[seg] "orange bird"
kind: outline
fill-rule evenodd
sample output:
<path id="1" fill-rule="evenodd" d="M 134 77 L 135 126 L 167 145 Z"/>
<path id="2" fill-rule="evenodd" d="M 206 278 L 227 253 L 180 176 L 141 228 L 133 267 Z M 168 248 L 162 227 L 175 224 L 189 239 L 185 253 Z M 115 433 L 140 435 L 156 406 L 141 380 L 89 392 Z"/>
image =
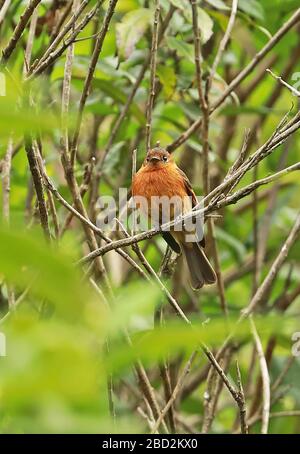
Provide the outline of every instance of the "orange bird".
<path id="1" fill-rule="evenodd" d="M 141 209 L 151 221 L 161 224 L 172 220 L 181 214 L 185 214 L 191 211 L 193 207 L 197 204 L 197 198 L 185 173 L 177 166 L 172 157 L 167 151 L 160 147 L 156 147 L 148 152 L 142 166 L 133 178 L 132 189 L 132 194 L 136 202 L 137 207 Z M 179 230 L 173 227 L 168 231 L 164 231 L 162 235 L 171 248 L 177 253 L 183 252 L 189 269 L 192 287 L 196 289 L 200 288 L 205 284 L 213 284 L 216 280 L 216 275 L 204 252 L 205 240 L 204 242 L 203 230 L 199 233 L 194 224 L 187 232 L 186 225 L 181 225 Z"/>

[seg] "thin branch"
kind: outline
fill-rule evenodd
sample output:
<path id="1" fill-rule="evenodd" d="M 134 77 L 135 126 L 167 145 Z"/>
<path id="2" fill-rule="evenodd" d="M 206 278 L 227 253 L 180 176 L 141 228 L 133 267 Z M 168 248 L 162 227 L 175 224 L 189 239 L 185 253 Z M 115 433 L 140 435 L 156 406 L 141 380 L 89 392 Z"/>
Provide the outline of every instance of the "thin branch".
<path id="1" fill-rule="evenodd" d="M 92 82 L 97 63 L 100 55 L 105 37 L 108 31 L 109 25 L 113 15 L 118 0 L 110 0 L 109 6 L 105 15 L 100 33 L 96 40 L 90 64 L 88 70 L 80 100 L 75 130 L 72 142 L 71 155 L 71 165 L 74 165 L 78 143 L 79 136 L 82 120 L 83 112 L 87 98 L 88 97 Z"/>
<path id="2" fill-rule="evenodd" d="M 241 433 L 244 434 L 248 434 L 248 426 L 246 420 L 246 404 L 244 392 L 242 383 L 241 374 L 239 366 L 238 361 L 236 361 L 237 377 L 238 377 L 237 382 L 239 391 L 241 398 L 241 403 L 239 407 L 240 413 L 240 417 Z"/>
<path id="3" fill-rule="evenodd" d="M 31 18 L 29 30 L 24 59 L 24 64 L 23 73 L 24 77 L 28 73 L 30 66 L 32 51 L 33 45 L 36 29 L 38 18 L 38 8 L 36 8 L 33 13 Z"/>
<path id="4" fill-rule="evenodd" d="M 274 382 L 271 387 L 271 390 L 272 394 L 275 393 L 282 383 L 284 379 L 289 371 L 291 367 L 294 363 L 295 362 L 295 358 L 296 357 L 292 356 L 288 358 L 282 370 Z"/>
<path id="5" fill-rule="evenodd" d="M 5 65 L 14 50 L 24 31 L 28 22 L 34 11 L 41 1 L 42 0 L 31 0 L 24 12 L 21 16 L 19 21 L 15 28 L 14 32 L 7 45 L 2 52 L 2 58 L 1 56 L 0 66 Z"/>
<path id="6" fill-rule="evenodd" d="M 36 153 L 36 150 L 30 135 L 26 135 L 24 140 L 25 144 L 25 148 L 32 177 L 37 197 L 39 213 L 42 227 L 46 238 L 50 240 L 50 232 L 49 228 L 48 215 L 44 194 L 42 179 Z"/>
<path id="7" fill-rule="evenodd" d="M 261 434 L 268 434 L 269 419 L 270 409 L 270 380 L 269 376 L 268 367 L 259 335 L 258 335 L 252 315 L 250 315 L 251 330 L 254 338 L 256 349 L 258 355 L 261 373 L 263 390 L 262 397 L 262 421 Z"/>
<path id="8" fill-rule="evenodd" d="M 206 110 L 206 102 L 204 94 L 204 91 L 202 87 L 202 78 L 201 59 L 202 61 L 201 54 L 201 39 L 199 27 L 198 22 L 198 11 L 197 0 L 190 0 L 192 9 L 193 30 L 194 36 L 194 41 L 195 63 L 196 71 L 197 87 L 199 100 L 202 110 Z"/>
<path id="9" fill-rule="evenodd" d="M 286 259 L 290 249 L 293 245 L 297 239 L 300 233 L 300 213 L 298 213 L 296 220 L 286 240 L 282 246 L 266 277 L 256 292 L 249 304 L 242 312 L 242 318 L 248 317 L 261 302 L 269 291 L 273 284 L 275 279 L 285 260 Z"/>
<path id="10" fill-rule="evenodd" d="M 4 157 L 2 172 L 2 209 L 3 219 L 5 224 L 9 225 L 10 221 L 10 196 L 11 174 L 11 167 L 13 152 L 13 142 L 11 137 L 8 142 L 7 150 Z M 8 306 L 10 311 L 15 309 L 15 295 L 13 287 L 9 284 L 7 284 Z"/>
<path id="11" fill-rule="evenodd" d="M 1 25 L 4 20 L 9 7 L 11 2 L 11 0 L 5 0 L 0 11 L 0 27 Z"/>
<path id="12" fill-rule="evenodd" d="M 235 21 L 237 10 L 238 4 L 238 0 L 232 0 L 231 12 L 230 16 L 225 33 L 220 43 L 207 81 L 207 92 L 209 92 L 213 80 L 218 66 L 224 52 L 228 43 Z"/>
<path id="13" fill-rule="evenodd" d="M 9 223 L 10 211 L 10 191 L 11 171 L 11 167 L 13 148 L 13 142 L 11 137 L 8 142 L 7 150 L 4 157 L 2 171 L 2 196 L 3 218 L 6 223 Z"/>
<path id="14" fill-rule="evenodd" d="M 151 140 L 152 118 L 152 113 L 155 94 L 155 87 L 156 65 L 157 58 L 158 40 L 159 26 L 160 4 L 160 0 L 155 0 L 155 8 L 153 29 L 152 38 L 152 42 L 150 56 L 150 86 L 148 100 L 147 104 L 146 127 L 146 150 L 149 150 L 151 147 Z"/>
<path id="15" fill-rule="evenodd" d="M 287 88 L 288 88 L 289 92 L 290 90 L 292 94 L 298 97 L 300 97 L 300 91 L 299 91 L 290 85 L 286 82 L 279 76 L 275 75 L 269 68 L 265 70 L 274 78 L 282 85 Z"/>
<path id="16" fill-rule="evenodd" d="M 166 416 L 170 408 L 176 399 L 182 387 L 186 377 L 190 371 L 193 362 L 197 353 L 198 352 L 193 352 L 182 372 L 173 391 L 172 395 L 168 402 L 161 412 L 151 432 L 153 435 L 158 430 L 161 423 Z"/>
<path id="17" fill-rule="evenodd" d="M 64 73 L 62 92 L 62 103 L 61 114 L 62 134 L 61 143 L 63 151 L 69 157 L 69 142 L 68 119 L 69 104 L 70 98 L 71 86 L 72 70 L 74 54 L 74 43 L 71 43 L 69 47 L 68 47 L 65 64 Z M 76 18 L 76 13 L 78 9 L 78 1 L 74 1 L 72 5 L 72 13 Z M 74 31 L 75 23 L 74 21 L 73 28 L 73 33 Z"/>

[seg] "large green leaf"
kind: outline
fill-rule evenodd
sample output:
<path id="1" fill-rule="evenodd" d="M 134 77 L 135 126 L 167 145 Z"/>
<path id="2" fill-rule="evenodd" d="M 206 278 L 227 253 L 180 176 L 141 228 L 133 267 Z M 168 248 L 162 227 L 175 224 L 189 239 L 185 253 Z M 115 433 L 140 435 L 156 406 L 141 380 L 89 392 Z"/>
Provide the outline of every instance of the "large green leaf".
<path id="1" fill-rule="evenodd" d="M 90 298 L 90 293 L 82 282 L 78 270 L 71 263 L 71 257 L 57 248 L 57 246 L 52 246 L 45 241 L 39 232 L 36 231 L 28 232 L 8 230 L 2 227 L 0 230 L 0 269 L 2 276 L 22 290 L 29 286 L 30 292 L 34 295 L 51 302 L 55 304 L 56 310 L 68 318 L 75 320 L 79 320 L 82 314 L 84 307 L 84 302 L 88 302 Z M 73 253 L 73 261 L 76 257 Z"/>
<path id="2" fill-rule="evenodd" d="M 139 8 L 124 15 L 121 22 L 118 23 L 116 27 L 117 39 L 117 43 L 119 55 L 120 59 L 127 59 L 132 53 L 137 43 L 144 33 L 147 28 L 151 23 L 152 13 L 150 9 L 143 8 Z"/>
<path id="3" fill-rule="evenodd" d="M 194 46 L 191 44 L 185 42 L 181 39 L 170 36 L 166 38 L 167 45 L 173 50 L 176 50 L 179 56 L 183 57 L 188 59 L 189 61 L 194 62 Z"/>
<path id="4" fill-rule="evenodd" d="M 160 81 L 162 85 L 163 92 L 166 98 L 169 99 L 171 98 L 174 92 L 176 85 L 176 75 L 173 67 L 162 65 L 158 65 L 156 71 L 159 77 Z"/>

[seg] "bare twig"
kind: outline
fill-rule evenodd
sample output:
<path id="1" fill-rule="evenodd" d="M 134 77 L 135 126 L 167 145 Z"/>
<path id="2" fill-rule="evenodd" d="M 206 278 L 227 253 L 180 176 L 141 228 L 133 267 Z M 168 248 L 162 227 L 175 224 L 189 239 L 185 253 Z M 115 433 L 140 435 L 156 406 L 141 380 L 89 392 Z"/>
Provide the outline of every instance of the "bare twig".
<path id="1" fill-rule="evenodd" d="M 193 352 L 182 372 L 174 389 L 171 397 L 166 405 L 163 409 L 153 428 L 151 433 L 155 433 L 158 429 L 161 423 L 165 417 L 169 409 L 175 400 L 179 393 L 182 387 L 186 377 L 190 371 L 190 369 L 196 355 L 196 352 Z"/>
<path id="2" fill-rule="evenodd" d="M 268 68 L 266 71 L 267 72 L 281 84 L 285 87 L 289 89 L 294 96 L 300 97 L 300 92 L 296 89 L 283 80 L 281 77 L 276 75 Z"/>
<path id="3" fill-rule="evenodd" d="M 38 9 L 36 8 L 33 13 L 31 18 L 30 25 L 26 47 L 24 59 L 24 63 L 23 74 L 25 77 L 28 72 L 30 67 L 31 57 L 33 45 L 35 34 L 37 24 L 38 16 Z"/>
<path id="4" fill-rule="evenodd" d="M 199 27 L 198 22 L 198 12 L 197 8 L 198 8 L 196 0 L 191 0 L 192 13 L 193 23 L 194 43 L 195 57 L 196 77 L 197 81 L 197 87 L 199 100 L 202 110 L 206 110 L 206 102 L 204 94 L 204 91 L 202 87 L 202 78 L 201 59 L 202 61 L 201 54 L 201 39 Z"/>
<path id="5" fill-rule="evenodd" d="M 72 142 L 71 157 L 71 165 L 74 165 L 78 143 L 79 136 L 82 120 L 83 112 L 85 105 L 90 89 L 96 67 L 102 48 L 105 37 L 108 31 L 109 25 L 113 15 L 118 0 L 110 0 L 109 6 L 106 13 L 102 26 L 100 33 L 96 40 L 92 56 L 87 75 L 85 80 L 83 89 L 81 95 L 75 130 Z"/>
<path id="6" fill-rule="evenodd" d="M 36 153 L 37 153 L 34 144 L 30 135 L 25 135 L 25 147 L 32 177 L 37 197 L 39 211 L 41 223 L 45 235 L 47 239 L 50 239 L 50 234 L 48 218 L 48 214 L 45 200 L 41 174 Z"/>
<path id="7" fill-rule="evenodd" d="M 14 50 L 24 31 L 27 24 L 35 9 L 42 0 L 31 0 L 24 12 L 21 16 L 19 21 L 15 28 L 14 32 L 7 45 L 2 52 L 2 57 L 0 62 L 0 66 L 5 65 Z"/>
<path id="8" fill-rule="evenodd" d="M 288 254 L 290 249 L 298 238 L 300 231 L 300 213 L 299 213 L 293 226 L 286 240 L 282 246 L 266 277 L 256 292 L 248 306 L 242 311 L 242 318 L 248 317 L 261 302 L 265 296 L 269 291 L 274 282 L 274 281 Z"/>
<path id="9" fill-rule="evenodd" d="M 244 434 L 248 434 L 248 426 L 246 420 L 246 404 L 244 392 L 242 383 L 241 374 L 239 366 L 238 361 L 236 361 L 237 376 L 238 378 L 237 380 L 239 392 L 241 397 L 241 403 L 239 408 L 240 412 L 240 417 L 241 433 Z"/>
<path id="10" fill-rule="evenodd" d="M 269 417 L 270 411 L 270 381 L 267 363 L 266 360 L 260 338 L 256 329 L 254 321 L 252 315 L 250 315 L 250 320 L 252 333 L 254 338 L 256 349 L 258 355 L 261 373 L 263 390 L 262 397 L 263 402 L 262 405 L 262 421 L 261 434 L 268 434 Z"/>
<path id="11" fill-rule="evenodd" d="M 10 191 L 11 169 L 11 165 L 13 149 L 13 142 L 11 138 L 9 140 L 6 153 L 3 161 L 2 174 L 2 194 L 3 218 L 5 222 L 9 223 L 10 209 Z"/>
<path id="12" fill-rule="evenodd" d="M 207 80 L 207 87 L 206 89 L 208 93 L 209 91 L 218 66 L 228 42 L 235 22 L 235 19 L 237 11 L 238 4 L 238 0 L 232 0 L 231 12 L 227 27 L 224 35 L 219 45 L 209 76 Z"/>
<path id="13" fill-rule="evenodd" d="M 152 118 L 152 113 L 155 94 L 155 86 L 156 64 L 157 56 L 158 40 L 159 26 L 160 4 L 160 0 L 155 0 L 155 8 L 153 29 L 151 50 L 150 55 L 150 84 L 148 100 L 147 105 L 146 141 L 146 150 L 149 150 L 151 146 L 151 140 Z"/>
<path id="14" fill-rule="evenodd" d="M 0 10 L 0 27 L 1 25 L 4 20 L 9 7 L 11 2 L 11 0 L 5 0 Z"/>

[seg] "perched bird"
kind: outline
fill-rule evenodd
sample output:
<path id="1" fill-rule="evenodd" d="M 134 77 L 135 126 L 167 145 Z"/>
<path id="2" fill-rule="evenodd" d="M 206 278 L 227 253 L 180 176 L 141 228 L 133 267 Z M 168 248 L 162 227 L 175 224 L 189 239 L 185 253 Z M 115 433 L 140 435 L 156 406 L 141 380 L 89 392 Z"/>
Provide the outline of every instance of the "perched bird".
<path id="1" fill-rule="evenodd" d="M 153 222 L 163 224 L 175 218 L 181 214 L 189 213 L 197 203 L 197 198 L 185 173 L 177 166 L 172 157 L 164 148 L 156 147 L 148 152 L 142 166 L 133 178 L 132 189 L 132 194 L 138 208 Z M 171 248 L 178 253 L 183 252 L 189 269 L 192 287 L 199 290 L 204 284 L 213 284 L 216 280 L 216 275 L 204 252 L 205 243 L 202 228 L 200 234 L 193 226 L 191 231 L 188 232 L 185 224 L 177 228 L 171 227 L 169 231 L 164 231 L 162 235 Z M 168 202 L 170 204 L 161 203 L 161 199 Z M 191 233 L 193 237 L 193 241 L 191 241 Z"/>

